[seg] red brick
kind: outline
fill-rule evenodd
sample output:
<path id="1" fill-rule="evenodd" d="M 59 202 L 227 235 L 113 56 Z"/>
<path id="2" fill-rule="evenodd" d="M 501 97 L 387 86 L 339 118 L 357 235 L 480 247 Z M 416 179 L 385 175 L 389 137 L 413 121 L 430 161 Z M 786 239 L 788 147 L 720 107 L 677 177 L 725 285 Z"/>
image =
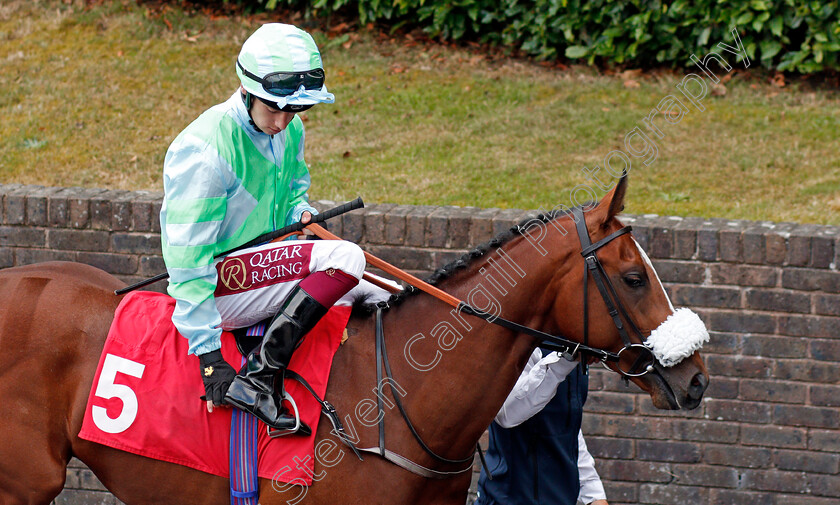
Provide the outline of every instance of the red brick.
<path id="1" fill-rule="evenodd" d="M 365 237 L 365 241 L 370 244 L 385 244 L 385 214 L 395 207 L 395 204 L 376 204 L 365 208 L 366 212 L 364 217 Z"/>
<path id="2" fill-rule="evenodd" d="M 776 402 L 798 404 L 804 404 L 807 396 L 808 387 L 804 384 L 766 380 L 756 380 L 742 379 L 739 398 L 743 400 L 756 401 Z"/>
<path id="3" fill-rule="evenodd" d="M 812 360 L 776 360 L 774 377 L 783 380 L 792 380 L 823 383 L 835 383 L 840 381 L 840 368 L 833 362 L 826 363 L 816 362 Z"/>
<path id="4" fill-rule="evenodd" d="M 829 386 L 811 385 L 809 388 L 810 393 L 809 395 L 810 403 L 815 406 L 840 407 L 840 386 Z"/>
<path id="5" fill-rule="evenodd" d="M 808 486 L 808 479 L 803 473 L 797 472 L 787 472 L 775 470 L 757 470 L 752 469 L 744 471 L 742 475 L 741 484 L 745 489 L 793 493 L 806 493 L 809 491 Z"/>
<path id="6" fill-rule="evenodd" d="M 832 361 L 836 362 L 840 361 L 840 341 L 834 340 L 819 340 L 815 339 L 810 341 L 810 356 L 816 359 L 824 361 Z"/>
<path id="7" fill-rule="evenodd" d="M 803 234 L 802 229 L 803 225 L 798 225 L 787 239 L 787 247 L 786 264 L 798 266 L 806 266 L 810 263 L 811 257 L 811 236 L 808 234 Z"/>
<path id="8" fill-rule="evenodd" d="M 802 494 L 793 495 L 775 494 L 776 501 L 776 505 L 789 505 L 793 504 L 798 505 L 837 505 L 838 503 L 837 498 L 831 498 L 807 496 Z"/>
<path id="9" fill-rule="evenodd" d="M 776 448 L 805 448 L 807 440 L 807 430 L 795 428 L 774 426 L 759 426 L 743 425 L 741 428 L 741 444 L 751 446 L 762 446 Z"/>
<path id="10" fill-rule="evenodd" d="M 834 454 L 815 453 L 811 451 L 778 450 L 774 456 L 775 465 L 779 470 L 801 471 L 811 473 L 836 474 L 840 471 L 840 455 Z"/>
<path id="11" fill-rule="evenodd" d="M 712 420 L 689 420 L 681 421 L 675 420 L 673 423 L 674 439 L 691 441 L 704 442 L 735 443 L 739 437 L 739 425 L 736 423 L 724 422 Z"/>
<path id="12" fill-rule="evenodd" d="M 836 338 L 840 337 L 840 318 L 835 317 L 796 315 L 783 315 L 778 317 L 779 329 L 778 333 L 782 335 L 824 338 Z"/>
<path id="13" fill-rule="evenodd" d="M 670 422 L 666 419 L 642 419 L 625 416 L 590 414 L 583 417 L 583 432 L 587 434 L 605 436 L 619 436 L 631 438 L 668 439 L 671 435 Z"/>
<path id="14" fill-rule="evenodd" d="M 15 250 L 15 265 L 23 265 L 53 261 L 76 261 L 77 253 L 74 251 L 57 251 L 49 249 L 28 249 L 23 248 Z"/>
<path id="15" fill-rule="evenodd" d="M 803 358 L 808 357 L 808 342 L 798 337 L 780 337 L 761 335 L 745 335 L 743 338 L 743 353 L 746 355 L 752 355 L 765 357 L 794 358 Z"/>
<path id="16" fill-rule="evenodd" d="M 48 206 L 50 196 L 62 190 L 60 188 L 50 187 L 41 187 L 29 191 L 25 198 L 26 224 L 32 226 L 46 226 L 48 223 Z"/>
<path id="17" fill-rule="evenodd" d="M 684 261 L 675 261 L 664 259 L 659 259 L 652 262 L 659 278 L 664 283 L 676 283 L 701 284 L 705 278 L 706 268 L 700 263 Z"/>
<path id="18" fill-rule="evenodd" d="M 837 231 L 836 227 L 824 227 L 820 235 L 812 237 L 812 255 L 810 265 L 816 268 L 829 268 L 834 260 L 836 235 Z"/>
<path id="19" fill-rule="evenodd" d="M 740 490 L 710 489 L 710 505 L 793 505 L 793 501 L 782 504 L 776 504 L 774 495 L 769 493 L 763 493 Z"/>
<path id="20" fill-rule="evenodd" d="M 768 264 L 777 265 L 781 265 L 784 263 L 786 256 L 787 243 L 785 238 L 776 234 L 767 234 L 765 237 L 765 260 Z"/>
<path id="21" fill-rule="evenodd" d="M 701 457 L 701 452 L 700 448 L 697 444 L 686 442 L 664 441 L 638 440 L 636 443 L 636 459 L 640 460 L 661 461 L 680 463 L 696 463 L 700 461 Z"/>
<path id="22" fill-rule="evenodd" d="M 20 186 L 4 194 L 3 205 L 4 224 L 14 224 L 12 225 L 24 224 L 26 216 L 26 195 L 33 189 L 38 188 L 38 186 Z"/>
<path id="23" fill-rule="evenodd" d="M 647 462 L 624 460 L 599 460 L 597 469 L 602 479 L 627 481 L 631 482 L 666 483 L 672 480 L 671 468 L 669 463 Z"/>
<path id="24" fill-rule="evenodd" d="M 96 267 L 112 274 L 121 274 L 126 275 L 135 274 L 138 269 L 138 260 L 136 256 L 132 256 L 121 254 L 86 252 L 79 252 L 76 258 L 76 261 Z"/>
<path id="25" fill-rule="evenodd" d="M 135 195 L 130 192 L 111 200 L 111 205 L 110 222 L 112 231 L 127 231 L 131 229 L 132 221 L 132 211 Z"/>
<path id="26" fill-rule="evenodd" d="M 772 419 L 772 411 L 771 406 L 763 403 L 732 400 L 724 400 L 710 399 L 705 402 L 707 416 L 713 419 L 725 421 L 733 421 L 755 423 L 770 423 Z"/>
<path id="27" fill-rule="evenodd" d="M 784 405 L 775 405 L 773 408 L 773 417 L 776 424 L 791 426 L 800 426 L 818 428 L 832 428 L 840 426 L 840 411 L 831 408 Z"/>
<path id="28" fill-rule="evenodd" d="M 692 285 L 671 285 L 669 289 L 670 297 L 675 306 L 702 307 L 729 308 L 739 308 L 741 305 L 741 299 L 740 288 L 722 287 L 712 287 Z"/>
<path id="29" fill-rule="evenodd" d="M 470 225 L 470 243 L 473 247 L 484 243 L 493 238 L 493 219 L 501 210 L 494 208 L 489 209 L 481 209 L 474 212 L 471 218 Z"/>
<path id="30" fill-rule="evenodd" d="M 104 231 L 72 230 L 73 229 L 52 229 L 48 231 L 48 247 L 52 249 L 62 250 L 81 251 L 105 252 L 109 251 L 109 234 Z"/>
<path id="31" fill-rule="evenodd" d="M 663 485 L 653 484 L 642 484 L 639 489 L 639 500 L 641 503 L 660 504 L 696 504 L 707 503 L 709 490 L 706 488 L 672 484 Z"/>
<path id="32" fill-rule="evenodd" d="M 161 247 L 160 236 L 156 234 L 146 233 L 124 233 L 116 232 L 111 234 L 111 250 L 117 253 L 140 254 L 161 254 Z"/>
<path id="33" fill-rule="evenodd" d="M 673 254 L 673 232 L 671 229 L 663 227 L 655 227 L 651 229 L 650 242 L 646 250 L 651 258 L 671 258 Z"/>
<path id="34" fill-rule="evenodd" d="M 470 231 L 472 216 L 478 209 L 475 207 L 456 208 L 451 209 L 449 216 L 449 238 L 448 247 L 455 249 L 464 249 L 471 246 L 470 237 Z"/>
<path id="35" fill-rule="evenodd" d="M 816 314 L 833 316 L 840 316 L 840 295 L 816 294 L 814 296 L 814 311 Z"/>
<path id="36" fill-rule="evenodd" d="M 365 227 L 364 225 L 365 209 L 357 209 L 344 214 L 341 216 L 342 226 L 342 238 L 345 240 L 360 244 L 365 243 Z"/>
<path id="37" fill-rule="evenodd" d="M 714 465 L 722 465 L 732 467 L 755 468 L 769 468 L 773 462 L 773 453 L 771 449 L 767 448 L 758 448 L 744 447 L 736 445 L 718 445 L 708 444 L 704 446 L 703 462 Z"/>
<path id="38" fill-rule="evenodd" d="M 840 453 L 840 433 L 836 430 L 819 430 L 813 429 L 808 432 L 808 449 L 813 450 Z"/>
<path id="39" fill-rule="evenodd" d="M 400 268 L 410 270 L 426 270 L 434 267 L 432 264 L 432 256 L 429 251 L 414 249 L 409 249 L 392 246 L 371 246 L 366 249 L 376 256 Z"/>
<path id="40" fill-rule="evenodd" d="M 720 263 L 711 265 L 709 267 L 712 283 L 718 285 L 754 286 L 763 287 L 773 287 L 778 284 L 779 274 L 779 268 L 736 264 Z"/>
<path id="41" fill-rule="evenodd" d="M 777 324 L 776 317 L 768 314 L 744 311 L 715 311 L 710 313 L 707 326 L 709 330 L 725 332 L 748 333 L 764 333 L 771 334 L 775 333 Z"/>
<path id="42" fill-rule="evenodd" d="M 47 239 L 46 232 L 42 229 L 25 227 L 11 226 L 0 226 L 0 246 L 11 247 L 45 247 Z"/>
<path id="43" fill-rule="evenodd" d="M 765 236 L 766 226 L 754 224 L 747 227 L 742 236 L 744 262 L 750 264 L 765 264 Z"/>
<path id="44" fill-rule="evenodd" d="M 709 331 L 710 338 L 709 342 L 705 343 L 701 351 L 702 355 L 719 354 L 729 355 L 732 354 L 740 354 L 741 346 L 741 338 L 738 334 Z"/>
<path id="45" fill-rule="evenodd" d="M 520 222 L 526 216 L 527 212 L 521 209 L 505 209 L 499 211 L 493 218 L 493 237 L 497 236 L 504 232 L 508 231 L 512 227 Z"/>
<path id="46" fill-rule="evenodd" d="M 811 495 L 820 496 L 829 496 L 834 497 L 835 503 L 840 495 L 840 477 L 825 475 L 813 475 L 809 480 L 811 485 L 810 486 Z"/>
<path id="47" fill-rule="evenodd" d="M 690 464 L 673 464 L 672 471 L 675 477 L 673 484 L 708 486 L 713 482 L 715 487 L 733 488 L 738 487 L 738 470 L 721 466 L 708 465 L 694 463 Z"/>
<path id="48" fill-rule="evenodd" d="M 731 356 L 709 355 L 705 357 L 706 367 L 712 375 L 722 375 L 732 377 L 769 378 L 773 375 L 772 361 L 765 358 L 761 358 L 742 356 Z"/>
<path id="49" fill-rule="evenodd" d="M 698 251 L 697 256 L 700 261 L 715 261 L 718 259 L 719 237 L 719 231 L 715 225 L 710 224 L 708 225 L 704 225 L 704 229 L 698 230 L 697 238 L 698 244 Z"/>
<path id="50" fill-rule="evenodd" d="M 585 435 L 585 440 L 588 450 L 593 457 L 597 459 L 605 458 L 610 459 L 633 459 L 635 454 L 635 441 L 622 438 L 601 437 Z"/>
<path id="51" fill-rule="evenodd" d="M 742 236 L 743 228 L 747 225 L 742 221 L 731 221 L 727 223 L 728 226 L 721 228 L 719 235 L 720 245 L 720 257 L 722 261 L 740 263 L 744 261 L 743 245 Z"/>
<path id="52" fill-rule="evenodd" d="M 805 268 L 787 268 L 782 271 L 782 287 L 796 290 L 807 291 L 814 291 L 819 290 L 831 293 L 840 293 L 840 272 L 817 269 Z"/>
<path id="53" fill-rule="evenodd" d="M 773 289 L 750 288 L 745 291 L 745 308 L 750 309 L 767 311 L 809 313 L 811 308 L 811 297 L 806 294 L 789 291 Z"/>
<path id="54" fill-rule="evenodd" d="M 384 243 L 391 245 L 400 245 L 404 244 L 406 236 L 406 217 L 414 208 L 408 205 L 398 205 L 387 212 L 384 217 Z"/>
<path id="55" fill-rule="evenodd" d="M 634 412 L 634 399 L 632 395 L 620 393 L 600 392 L 592 392 L 587 396 L 586 407 L 586 411 L 606 413 L 628 414 Z"/>
<path id="56" fill-rule="evenodd" d="M 609 499 L 611 504 L 618 505 L 624 504 L 628 505 L 637 503 L 638 490 L 639 484 L 635 483 L 613 482 L 604 480 L 603 484 L 605 488 L 605 492 Z"/>
<path id="57" fill-rule="evenodd" d="M 705 398 L 733 399 L 737 398 L 739 393 L 739 384 L 742 379 L 736 378 L 728 378 L 720 376 L 714 376 L 711 381 L 705 394 Z"/>

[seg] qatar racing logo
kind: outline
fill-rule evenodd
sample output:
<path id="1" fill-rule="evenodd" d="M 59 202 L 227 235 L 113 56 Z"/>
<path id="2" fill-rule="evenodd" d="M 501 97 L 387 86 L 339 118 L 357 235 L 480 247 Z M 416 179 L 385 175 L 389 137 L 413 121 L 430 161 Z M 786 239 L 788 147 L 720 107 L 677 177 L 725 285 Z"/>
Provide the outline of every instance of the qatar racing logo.
<path id="1" fill-rule="evenodd" d="M 247 253 L 229 257 L 217 265 L 218 281 L 215 296 L 222 296 L 239 293 L 275 284 L 304 278 L 308 275 L 312 248 L 312 244 L 290 244 L 266 248 Z"/>
<path id="2" fill-rule="evenodd" d="M 233 292 L 245 290 L 251 287 L 251 283 L 246 284 L 248 281 L 247 268 L 245 262 L 239 257 L 225 259 L 220 265 L 218 270 L 219 284 L 227 290 Z"/>

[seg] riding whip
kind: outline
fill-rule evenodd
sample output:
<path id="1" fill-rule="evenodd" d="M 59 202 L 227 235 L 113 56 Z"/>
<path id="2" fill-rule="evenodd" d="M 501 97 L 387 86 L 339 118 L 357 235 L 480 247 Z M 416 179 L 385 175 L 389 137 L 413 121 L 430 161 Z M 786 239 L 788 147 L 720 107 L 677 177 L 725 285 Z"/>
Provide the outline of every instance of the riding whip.
<path id="1" fill-rule="evenodd" d="M 234 248 L 219 254 L 216 258 L 222 257 L 243 249 L 250 248 L 286 235 L 300 231 L 308 225 L 323 222 L 327 220 L 350 211 L 364 207 L 364 203 L 360 196 L 355 199 L 346 203 L 327 210 L 322 213 L 314 215 L 308 223 L 298 222 L 259 236 L 254 239 Z M 146 286 L 169 277 L 169 273 L 165 272 L 114 291 L 115 295 L 122 295 L 129 292 Z"/>

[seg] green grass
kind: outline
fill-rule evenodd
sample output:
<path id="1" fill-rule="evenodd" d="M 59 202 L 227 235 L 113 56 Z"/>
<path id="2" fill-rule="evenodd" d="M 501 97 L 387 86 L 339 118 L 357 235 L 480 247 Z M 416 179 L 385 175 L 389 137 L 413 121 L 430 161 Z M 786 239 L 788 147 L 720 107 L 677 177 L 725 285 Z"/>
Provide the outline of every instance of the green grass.
<path id="1" fill-rule="evenodd" d="M 307 159 L 313 176 L 312 199 L 345 200 L 361 195 L 365 201 L 532 209 L 570 203 L 568 190 L 586 181 L 581 168 L 598 165 L 609 151 L 623 148 L 623 139 L 666 95 L 675 94 L 681 73 L 651 72 L 637 79 L 639 87 L 625 87 L 623 78 L 579 66 L 562 71 L 519 60 L 498 60 L 464 49 L 389 39 L 364 31 L 332 39 L 316 30 L 326 67 L 328 88 L 336 95 L 336 104 L 316 107 L 303 115 L 307 129 Z M 83 3 L 13 0 L 0 6 L 0 182 L 160 190 L 162 158 L 173 137 L 206 108 L 226 99 L 237 85 L 233 65 L 240 45 L 261 21 L 239 17 L 215 19 L 173 8 L 154 15 L 145 6 L 126 0 L 85 8 Z M 704 113 L 692 108 L 679 124 L 662 126 L 658 158 L 647 167 L 634 158 L 627 212 L 840 224 L 840 97 L 836 91 L 814 90 L 796 81 L 778 89 L 755 75 L 740 73 L 727 83 L 725 96 L 706 96 Z"/>

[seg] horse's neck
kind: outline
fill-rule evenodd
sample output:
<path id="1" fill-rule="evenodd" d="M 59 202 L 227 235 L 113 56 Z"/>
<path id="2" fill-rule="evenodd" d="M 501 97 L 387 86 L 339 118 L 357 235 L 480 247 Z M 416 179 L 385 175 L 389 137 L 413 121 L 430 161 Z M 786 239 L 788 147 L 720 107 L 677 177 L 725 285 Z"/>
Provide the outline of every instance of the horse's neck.
<path id="1" fill-rule="evenodd" d="M 495 416 L 517 379 L 537 344 L 535 340 L 474 317 L 458 313 L 437 300 L 422 296 L 408 300 L 389 315 L 385 327 L 402 327 L 405 337 L 389 334 L 389 355 L 401 357 L 394 348 L 400 346 L 404 357 L 398 373 L 406 382 L 406 403 L 421 421 L 418 427 L 431 446 L 450 458 L 462 457 L 469 452 Z M 557 273 L 556 259 L 542 257 L 526 242 L 521 239 L 489 253 L 462 272 L 440 283 L 441 288 L 473 306 L 486 311 L 500 311 L 502 317 L 533 327 L 545 327 L 546 312 L 556 294 L 548 292 Z"/>

